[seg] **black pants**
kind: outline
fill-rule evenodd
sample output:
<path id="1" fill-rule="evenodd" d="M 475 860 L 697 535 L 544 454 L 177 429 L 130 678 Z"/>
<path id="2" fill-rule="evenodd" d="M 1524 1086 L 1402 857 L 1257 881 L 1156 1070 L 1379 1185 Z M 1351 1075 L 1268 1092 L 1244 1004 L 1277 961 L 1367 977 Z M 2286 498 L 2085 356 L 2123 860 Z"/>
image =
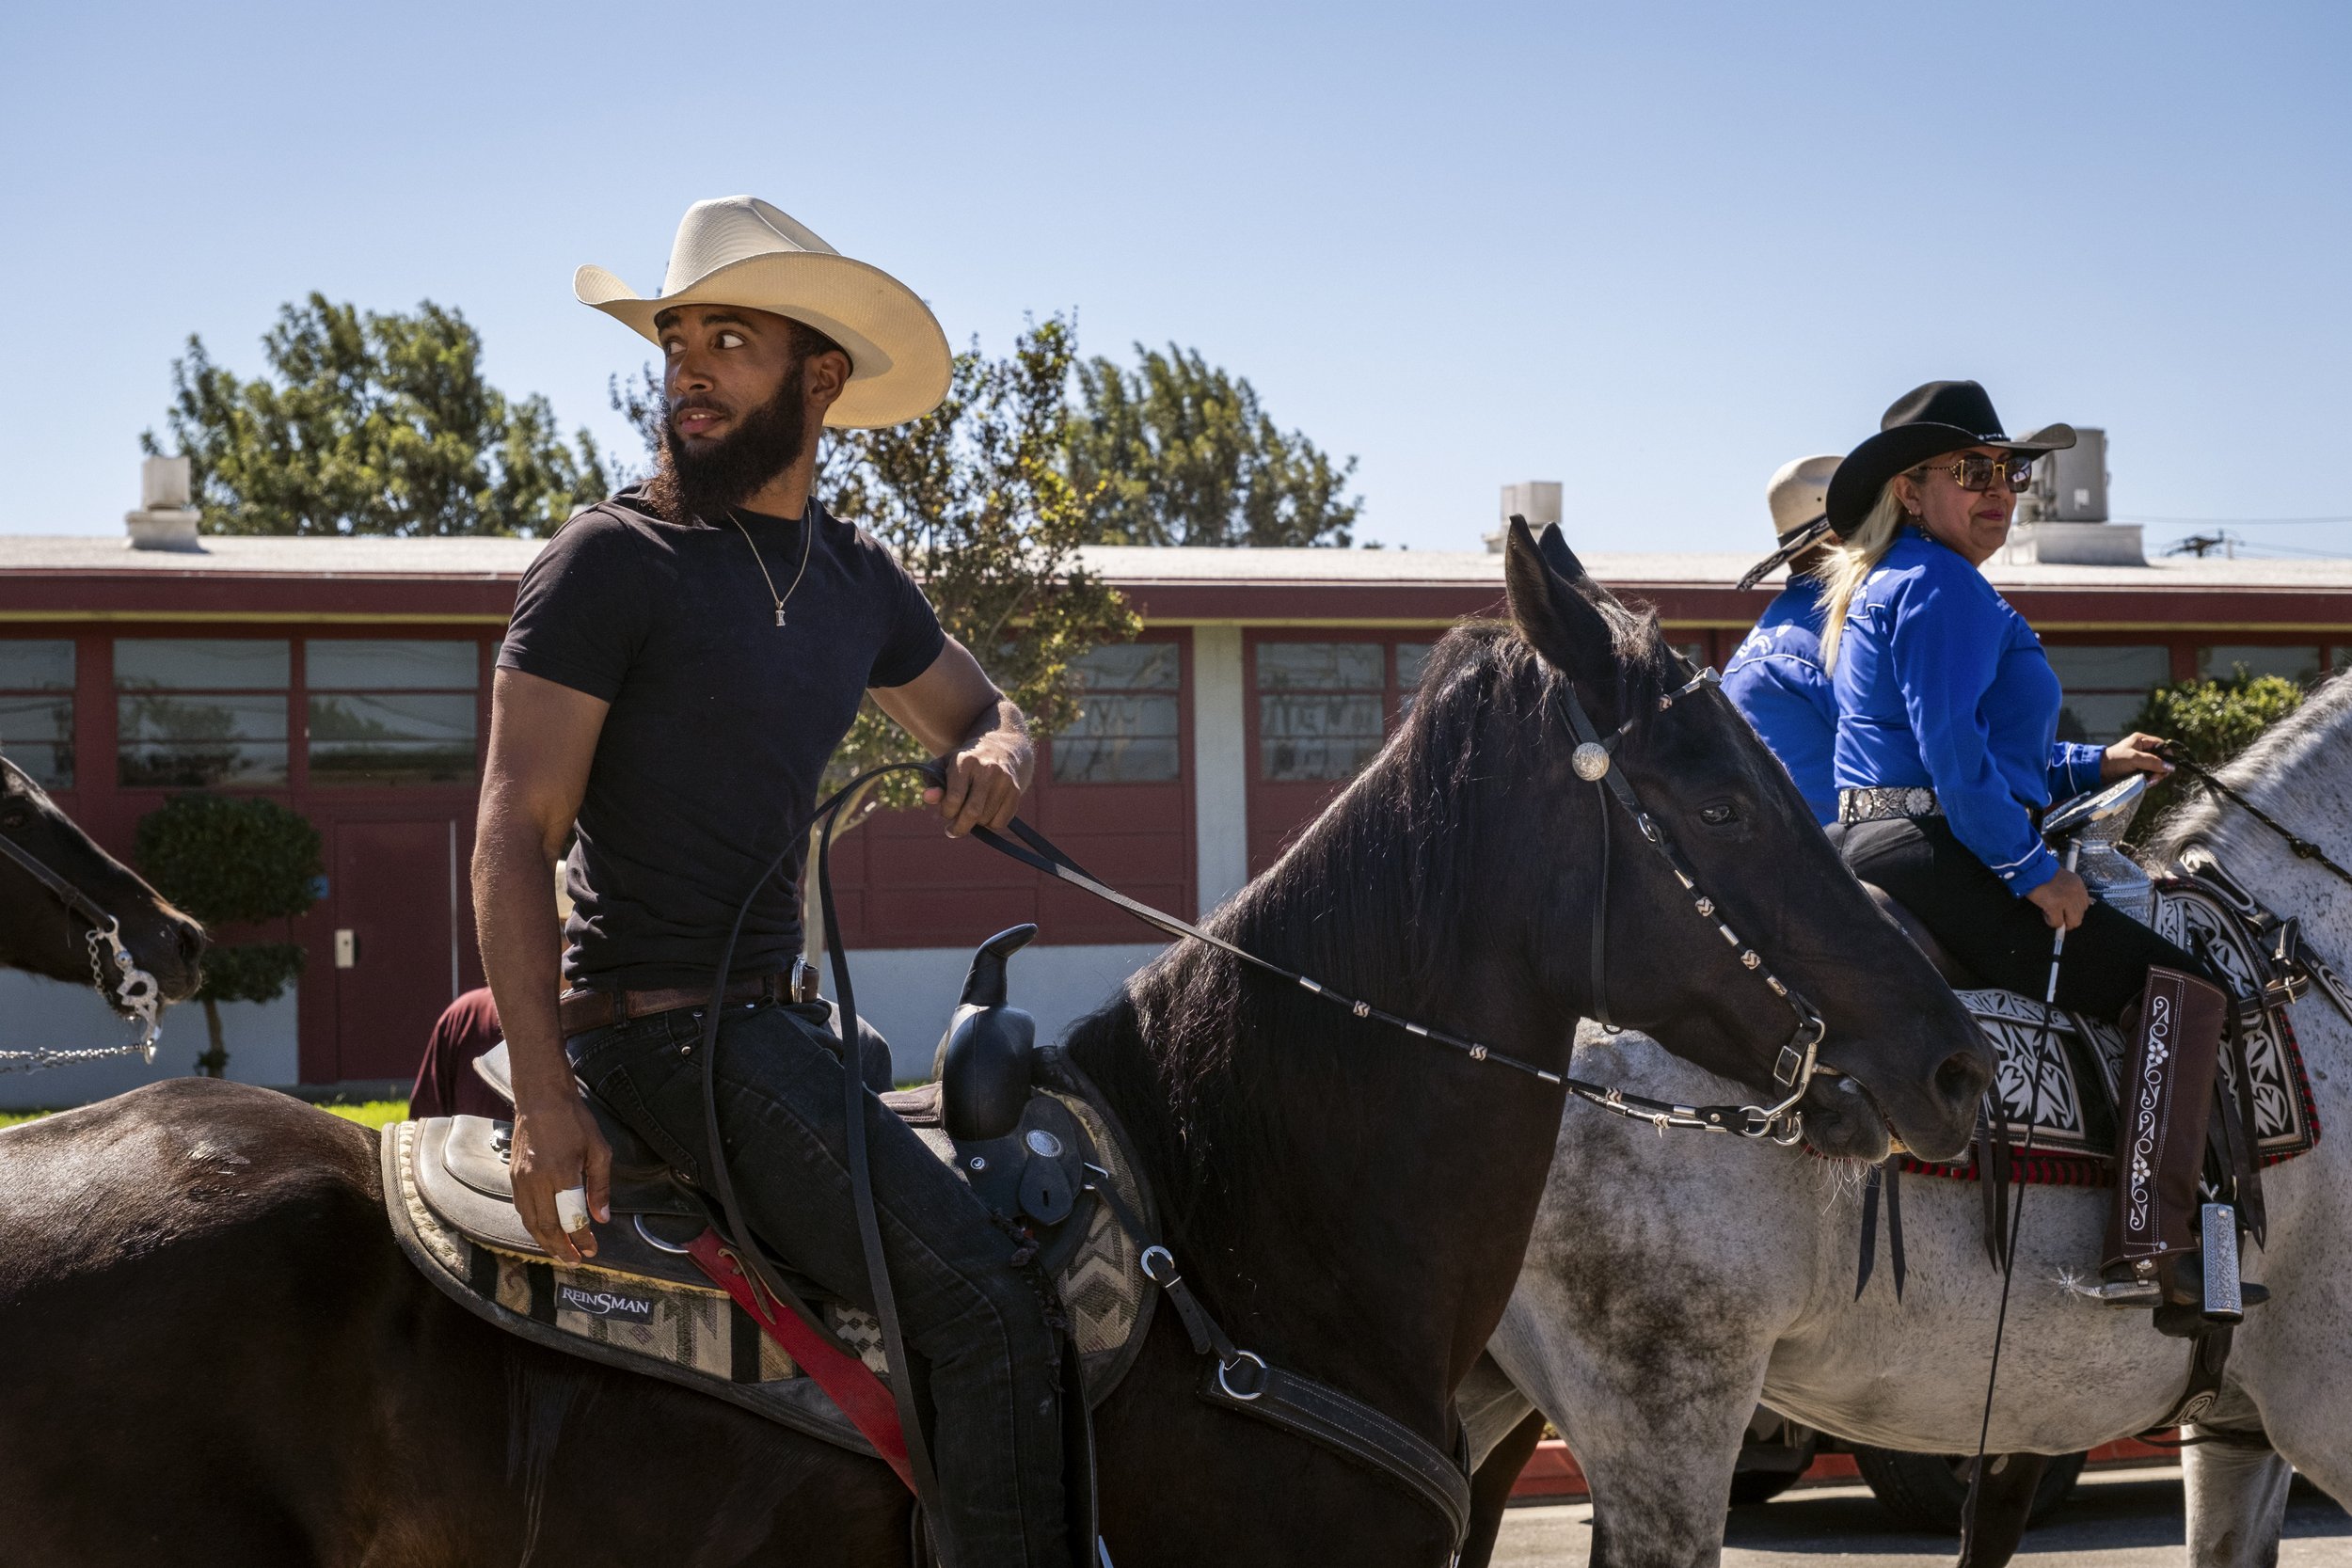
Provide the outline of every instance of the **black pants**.
<path id="1" fill-rule="evenodd" d="M 980 1203 L 915 1134 L 869 1093 L 865 1097 L 870 1162 L 888 1268 L 911 1346 L 930 1364 L 942 1515 L 931 1522 L 953 1568 L 1066 1568 L 1056 1342 L 1038 1295 L 1009 1261 L 1014 1243 L 993 1227 Z M 732 1009 L 720 1033 L 716 1090 L 731 1171 L 751 1227 L 796 1268 L 844 1300 L 872 1306 L 844 1157 L 842 1067 L 830 1006 L 821 1003 Z M 573 1037 L 566 1045 L 579 1076 L 617 1115 L 692 1179 L 707 1183 L 698 1008 L 638 1018 Z"/>
<path id="2" fill-rule="evenodd" d="M 1863 880 L 1878 885 L 1918 918 L 1945 948 L 1984 982 L 2040 1000 L 2046 992 L 2054 931 L 2038 907 L 2015 894 L 1955 836 L 1946 819 L 1938 817 L 1859 823 L 1845 829 L 1838 847 L 1849 867 Z M 2068 934 L 2060 964 L 2058 1002 L 2064 1008 L 2112 1021 L 2142 994 L 2147 968 L 2161 966 L 2205 977 L 2208 966 L 2138 922 L 2094 899 L 2081 926 Z"/>

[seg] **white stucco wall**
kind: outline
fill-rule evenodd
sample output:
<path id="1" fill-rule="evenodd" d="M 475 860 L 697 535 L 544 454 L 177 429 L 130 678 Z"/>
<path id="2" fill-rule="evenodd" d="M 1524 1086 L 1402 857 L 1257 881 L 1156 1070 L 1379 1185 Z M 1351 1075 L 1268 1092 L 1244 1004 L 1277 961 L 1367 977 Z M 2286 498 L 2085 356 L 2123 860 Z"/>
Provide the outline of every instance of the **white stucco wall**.
<path id="1" fill-rule="evenodd" d="M 166 1011 L 156 1061 L 149 1066 L 135 1054 L 35 1071 L 0 1072 L 0 1109 L 59 1108 L 104 1098 L 158 1079 L 194 1073 L 196 1056 L 207 1048 L 207 1031 L 201 1007 L 189 1003 Z M 90 989 L 0 970 L 0 1050 L 91 1048 L 116 1044 L 135 1037 L 132 1026 L 113 1014 Z M 296 1024 L 297 994 L 291 990 L 275 1003 L 231 1003 L 221 1006 L 230 1079 L 273 1086 L 292 1086 L 299 1081 Z"/>
<path id="2" fill-rule="evenodd" d="M 901 1082 L 930 1078 L 934 1053 L 960 994 L 971 957 L 969 948 L 852 950 L 851 971 L 861 1015 L 891 1041 L 896 1077 Z M 1009 963 L 1009 995 L 1011 1005 L 1029 1011 L 1038 1021 L 1041 1040 L 1057 1038 L 1072 1022 L 1109 999 L 1121 982 L 1163 950 L 1160 943 L 1043 946 L 1023 950 Z M 829 968 L 824 989 L 833 993 Z"/>
<path id="3" fill-rule="evenodd" d="M 1197 881 L 1200 910 L 1205 912 L 1238 892 L 1248 879 L 1247 688 L 1242 630 L 1238 626 L 1203 625 L 1194 627 L 1192 765 L 1195 787 Z"/>

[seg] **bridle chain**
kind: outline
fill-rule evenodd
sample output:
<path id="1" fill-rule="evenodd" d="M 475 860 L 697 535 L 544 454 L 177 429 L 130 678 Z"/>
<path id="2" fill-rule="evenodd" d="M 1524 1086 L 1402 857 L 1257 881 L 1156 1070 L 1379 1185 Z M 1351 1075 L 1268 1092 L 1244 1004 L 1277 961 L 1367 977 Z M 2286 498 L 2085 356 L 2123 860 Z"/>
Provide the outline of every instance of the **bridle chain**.
<path id="1" fill-rule="evenodd" d="M 0 1073 L 35 1070 L 79 1062 L 136 1054 L 151 1065 L 159 1039 L 160 986 L 153 976 L 140 967 L 120 938 L 119 920 L 28 850 L 0 832 L 0 853 L 12 861 L 89 925 L 86 939 L 94 989 L 117 1010 L 139 1022 L 139 1037 L 117 1046 L 63 1050 L 45 1048 L 0 1050 Z M 116 974 L 111 987 L 106 973 L 109 960 Z"/>

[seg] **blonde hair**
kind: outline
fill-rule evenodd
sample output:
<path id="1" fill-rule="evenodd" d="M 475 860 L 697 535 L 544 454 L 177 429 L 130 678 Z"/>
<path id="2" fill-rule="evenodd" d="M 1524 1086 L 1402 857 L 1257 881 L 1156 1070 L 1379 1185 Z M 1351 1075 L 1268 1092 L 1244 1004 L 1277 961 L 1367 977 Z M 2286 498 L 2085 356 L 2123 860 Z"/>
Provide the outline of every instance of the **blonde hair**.
<path id="1" fill-rule="evenodd" d="M 1862 523 L 1829 552 L 1828 560 L 1811 573 L 1825 585 L 1823 624 L 1821 634 L 1822 668 L 1834 671 L 1848 610 L 1854 594 L 1895 543 L 1909 516 L 1896 491 L 1895 479 L 1889 480 Z"/>

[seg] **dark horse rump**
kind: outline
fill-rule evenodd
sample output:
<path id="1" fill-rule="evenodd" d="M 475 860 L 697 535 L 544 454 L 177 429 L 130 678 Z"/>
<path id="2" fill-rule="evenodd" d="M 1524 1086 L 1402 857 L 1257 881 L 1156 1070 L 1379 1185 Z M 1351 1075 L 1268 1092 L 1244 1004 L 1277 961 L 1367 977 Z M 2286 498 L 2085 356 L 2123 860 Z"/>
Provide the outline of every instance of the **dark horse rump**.
<path id="1" fill-rule="evenodd" d="M 787 1547 L 814 1563 L 898 1563 L 905 1560 L 910 1503 L 889 1470 L 701 1394 L 550 1351 L 491 1327 L 431 1287 L 395 1245 L 383 1219 L 378 1134 L 277 1092 L 212 1079 L 175 1079 L 0 1132 L 0 1568 L 269 1568 L 339 1564 L 419 1568 L 534 1561 L 730 1563 Z"/>

